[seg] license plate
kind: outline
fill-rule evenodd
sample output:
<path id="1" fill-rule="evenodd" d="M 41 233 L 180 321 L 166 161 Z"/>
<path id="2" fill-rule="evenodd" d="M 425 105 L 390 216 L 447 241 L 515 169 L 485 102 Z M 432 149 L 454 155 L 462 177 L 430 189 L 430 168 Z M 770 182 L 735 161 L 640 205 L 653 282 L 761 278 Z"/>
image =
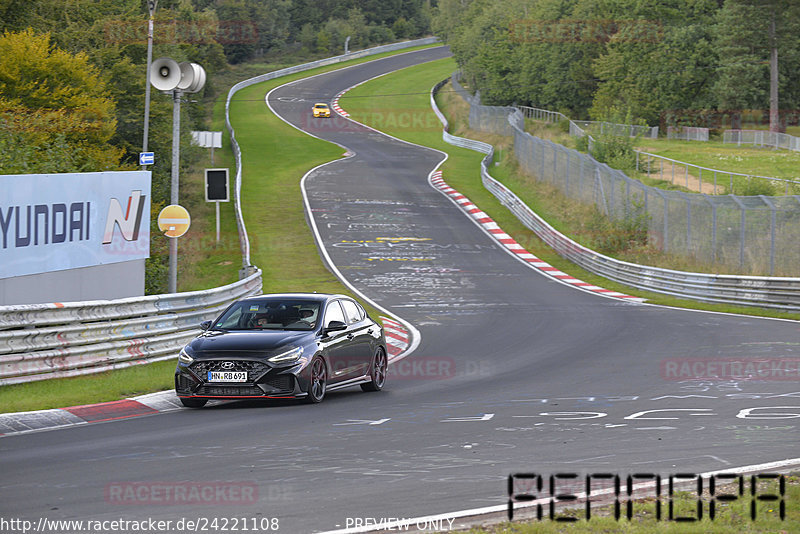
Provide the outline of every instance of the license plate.
<path id="1" fill-rule="evenodd" d="M 247 382 L 247 372 L 245 371 L 238 372 L 226 371 L 222 372 L 218 371 L 208 371 L 208 382 Z"/>

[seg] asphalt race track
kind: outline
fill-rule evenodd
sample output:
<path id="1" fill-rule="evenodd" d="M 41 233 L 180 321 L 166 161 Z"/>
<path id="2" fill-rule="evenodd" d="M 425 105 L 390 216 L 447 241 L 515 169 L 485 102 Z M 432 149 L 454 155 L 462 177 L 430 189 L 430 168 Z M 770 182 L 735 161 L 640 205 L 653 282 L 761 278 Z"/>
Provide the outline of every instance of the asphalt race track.
<path id="1" fill-rule="evenodd" d="M 0 516 L 39 519 L 129 520 L 199 518 L 279 519 L 279 531 L 297 533 L 331 530 L 352 525 L 354 518 L 404 518 L 505 504 L 508 473 L 684 473 L 712 471 L 795 458 L 800 437 L 800 387 L 797 376 L 789 380 L 682 380 L 677 372 L 684 361 L 800 358 L 800 323 L 675 310 L 594 296 L 545 278 L 505 251 L 427 180 L 443 156 L 438 152 L 397 141 L 343 119 L 311 119 L 310 107 L 361 81 L 389 71 L 447 56 L 447 48 L 435 48 L 382 59 L 282 86 L 269 94 L 269 105 L 287 122 L 347 148 L 356 155 L 315 169 L 303 180 L 312 217 L 327 254 L 349 283 L 372 300 L 416 326 L 422 343 L 411 355 L 393 365 L 385 391 L 365 394 L 358 389 L 331 393 L 321 405 L 239 403 L 0 438 Z M 236 498 L 222 493 L 204 504 L 176 504 L 152 496 L 121 505 L 113 492 L 133 486 L 215 484 L 223 481 L 248 491 Z"/>

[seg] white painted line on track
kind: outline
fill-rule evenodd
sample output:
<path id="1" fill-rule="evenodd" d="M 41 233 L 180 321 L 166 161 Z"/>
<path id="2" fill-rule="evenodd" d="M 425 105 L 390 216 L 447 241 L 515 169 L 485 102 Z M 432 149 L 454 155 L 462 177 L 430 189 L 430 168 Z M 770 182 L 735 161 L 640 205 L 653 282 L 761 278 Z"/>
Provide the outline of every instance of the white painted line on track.
<path id="1" fill-rule="evenodd" d="M 504 513 L 508 511 L 508 504 L 461 510 L 433 515 L 399 519 L 395 521 L 388 521 L 379 525 L 374 524 L 361 527 L 339 529 L 322 532 L 318 534 L 351 534 L 397 530 L 409 531 L 411 526 L 437 524 L 450 520 Z M 706 472 L 698 475 L 704 479 L 723 474 L 742 474 L 781 470 L 800 465 L 800 457 L 783 460 Z M 514 510 L 520 510 L 550 503 L 551 497 L 533 501 L 514 504 Z M 633 486 L 634 491 L 647 489 L 655 486 L 655 481 L 638 483 Z M 590 496 L 606 495 L 615 491 L 614 487 L 593 491 Z M 586 492 L 575 494 L 579 500 L 586 500 Z M 469 525 L 459 525 L 455 528 L 463 529 Z"/>

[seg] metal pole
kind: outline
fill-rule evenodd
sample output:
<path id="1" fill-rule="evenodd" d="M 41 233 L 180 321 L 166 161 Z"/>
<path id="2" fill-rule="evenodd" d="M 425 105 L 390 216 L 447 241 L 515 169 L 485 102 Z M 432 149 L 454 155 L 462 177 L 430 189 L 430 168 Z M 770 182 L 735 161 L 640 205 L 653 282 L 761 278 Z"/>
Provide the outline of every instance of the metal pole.
<path id="1" fill-rule="evenodd" d="M 663 230 L 663 245 L 662 250 L 667 253 L 668 250 L 668 238 L 669 234 L 668 211 L 668 201 L 666 196 L 662 195 L 662 197 L 664 200 L 664 207 Z"/>
<path id="2" fill-rule="evenodd" d="M 716 251 L 717 243 L 717 222 L 716 205 L 712 203 L 712 263 L 716 263 L 717 259 L 717 249 Z"/>
<path id="3" fill-rule="evenodd" d="M 175 205 L 179 203 L 179 172 L 180 150 L 180 100 L 182 92 L 178 90 L 173 90 L 173 136 L 172 159 L 171 186 L 171 204 Z M 178 243 L 177 238 L 170 238 L 169 261 L 169 270 L 168 293 L 177 293 L 177 263 Z"/>
<path id="4" fill-rule="evenodd" d="M 216 209 L 216 240 L 217 244 L 219 243 L 220 239 L 220 203 L 218 200 L 216 203 L 215 201 Z"/>
<path id="5" fill-rule="evenodd" d="M 686 199 L 687 217 L 687 232 L 686 237 L 687 255 L 691 255 L 691 202 L 689 197 L 687 195 Z"/>
<path id="6" fill-rule="evenodd" d="M 156 1 L 150 3 L 150 17 L 148 23 L 148 42 L 147 53 L 146 76 L 145 104 L 143 134 L 143 145 L 142 152 L 147 152 L 148 148 L 149 125 L 150 103 L 150 90 L 151 86 L 150 73 L 150 68 L 152 61 L 153 33 L 154 33 L 154 14 Z M 146 170 L 146 166 L 142 164 L 142 170 Z"/>

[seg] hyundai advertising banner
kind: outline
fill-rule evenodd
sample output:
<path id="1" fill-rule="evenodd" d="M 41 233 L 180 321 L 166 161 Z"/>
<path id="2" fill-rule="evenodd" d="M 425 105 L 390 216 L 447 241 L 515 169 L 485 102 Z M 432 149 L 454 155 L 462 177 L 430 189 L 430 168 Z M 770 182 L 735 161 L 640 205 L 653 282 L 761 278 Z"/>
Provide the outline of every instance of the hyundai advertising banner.
<path id="1" fill-rule="evenodd" d="M 149 258 L 150 230 L 151 173 L 147 171 L 77 173 L 0 176 L 0 279 Z"/>

